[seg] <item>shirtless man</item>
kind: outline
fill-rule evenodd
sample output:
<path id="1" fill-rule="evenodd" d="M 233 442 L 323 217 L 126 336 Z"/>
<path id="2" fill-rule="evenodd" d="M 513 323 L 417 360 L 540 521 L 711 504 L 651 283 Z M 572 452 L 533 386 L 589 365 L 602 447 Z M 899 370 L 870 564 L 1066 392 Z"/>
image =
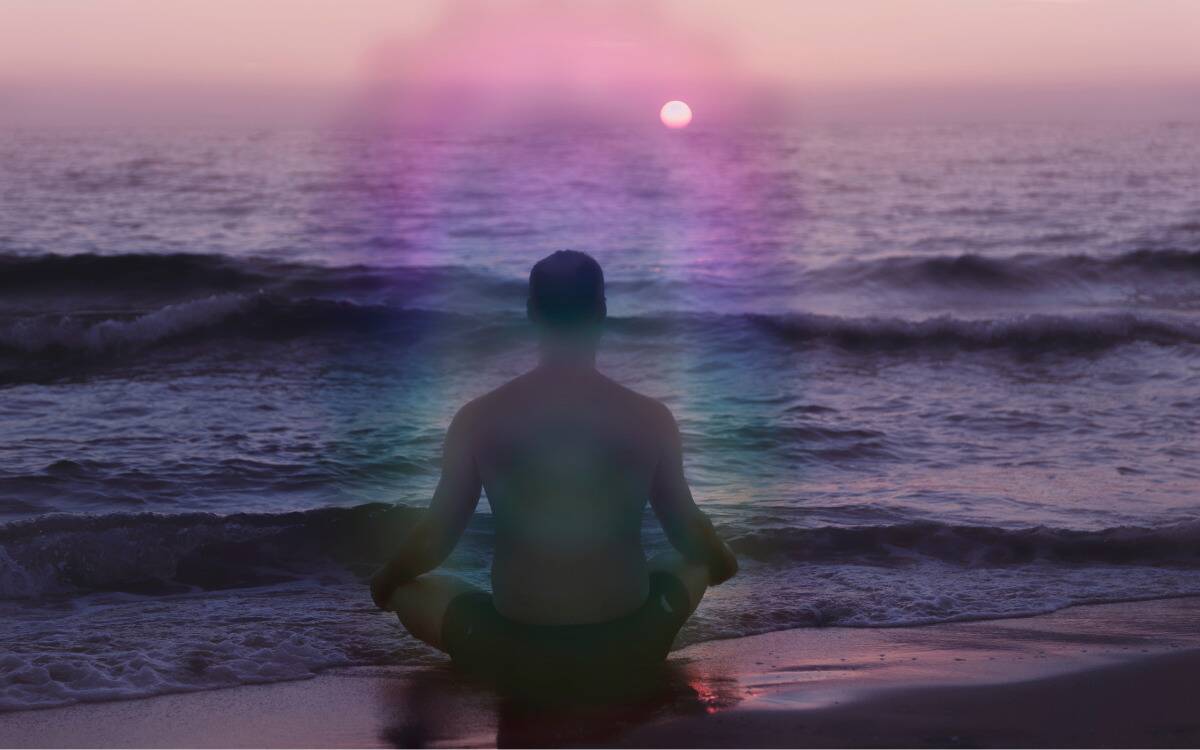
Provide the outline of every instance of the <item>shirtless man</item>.
<path id="1" fill-rule="evenodd" d="M 680 434 L 669 408 L 605 377 L 595 367 L 595 349 L 606 310 L 602 269 L 585 253 L 560 250 L 536 264 L 530 274 L 527 312 L 541 339 L 538 367 L 464 406 L 453 418 L 445 440 L 441 478 L 427 512 L 405 536 L 396 555 L 371 580 L 371 593 L 378 607 L 396 612 L 402 625 L 418 639 L 448 653 L 459 666 L 516 673 L 532 661 L 614 666 L 663 661 L 679 628 L 699 603 L 707 586 L 721 583 L 736 573 L 737 561 L 693 499 L 683 473 Z M 496 526 L 491 595 L 451 575 L 430 572 L 449 556 L 478 503 L 481 487 L 486 489 Z M 646 560 L 639 535 L 645 502 L 649 501 L 675 550 Z"/>

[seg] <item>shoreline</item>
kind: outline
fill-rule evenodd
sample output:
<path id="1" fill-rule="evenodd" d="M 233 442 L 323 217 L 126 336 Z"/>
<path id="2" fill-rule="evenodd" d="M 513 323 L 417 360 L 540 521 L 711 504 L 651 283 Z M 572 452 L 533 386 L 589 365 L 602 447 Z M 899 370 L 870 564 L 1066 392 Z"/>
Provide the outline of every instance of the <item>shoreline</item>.
<path id="1" fill-rule="evenodd" d="M 1194 747 L 1200 744 L 1200 716 L 1195 703 L 1200 681 L 1200 649 L 1190 649 L 1018 682 L 890 689 L 841 704 L 814 710 L 745 709 L 714 716 L 702 724 L 678 719 L 638 728 L 614 740 L 615 747 L 1072 747 Z"/>
<path id="2" fill-rule="evenodd" d="M 695 644 L 672 653 L 664 682 L 646 695 L 605 704 L 534 706 L 498 696 L 491 688 L 462 679 L 446 666 L 335 669 L 307 680 L 0 713 L 0 747 L 213 746 L 316 747 L 609 745 L 622 746 L 869 746 L 1126 745 L 1172 746 L 1200 744 L 1200 716 L 1192 705 L 1200 687 L 1200 596 L 1167 599 L 1070 607 L 1047 615 L 893 628 L 806 628 Z"/>

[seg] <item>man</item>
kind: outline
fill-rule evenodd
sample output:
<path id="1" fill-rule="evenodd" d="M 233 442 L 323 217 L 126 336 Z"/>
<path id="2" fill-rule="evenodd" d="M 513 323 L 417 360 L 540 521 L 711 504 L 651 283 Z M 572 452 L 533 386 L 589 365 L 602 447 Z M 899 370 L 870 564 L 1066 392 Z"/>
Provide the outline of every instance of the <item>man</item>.
<path id="1" fill-rule="evenodd" d="M 606 313 L 603 273 L 596 261 L 585 253 L 561 250 L 538 262 L 530 273 L 527 315 L 539 331 L 540 361 L 535 369 L 464 406 L 453 419 L 445 440 L 442 475 L 427 513 L 405 536 L 396 555 L 371 580 L 372 597 L 379 607 L 396 612 L 403 626 L 417 638 L 450 654 L 456 665 L 518 677 L 533 665 L 555 664 L 570 669 L 601 666 L 622 670 L 663 661 L 679 628 L 701 600 L 707 586 L 721 583 L 736 573 L 737 561 L 693 500 L 683 473 L 680 434 L 668 407 L 605 378 L 595 367 L 596 346 Z M 429 573 L 450 554 L 478 503 L 481 487 L 486 488 L 496 530 L 491 595 L 450 575 Z M 675 551 L 646 560 L 640 540 L 641 520 L 648 499 Z"/>

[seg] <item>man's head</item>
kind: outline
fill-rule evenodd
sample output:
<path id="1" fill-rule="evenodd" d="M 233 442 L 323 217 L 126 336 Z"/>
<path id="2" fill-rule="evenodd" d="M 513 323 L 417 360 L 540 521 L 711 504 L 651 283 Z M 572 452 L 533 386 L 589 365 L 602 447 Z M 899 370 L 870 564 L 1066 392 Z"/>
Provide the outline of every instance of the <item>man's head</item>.
<path id="1" fill-rule="evenodd" d="M 530 272 L 527 311 L 529 319 L 545 332 L 569 337 L 595 335 L 606 315 L 603 272 L 599 264 L 586 253 L 562 249 L 537 262 Z"/>

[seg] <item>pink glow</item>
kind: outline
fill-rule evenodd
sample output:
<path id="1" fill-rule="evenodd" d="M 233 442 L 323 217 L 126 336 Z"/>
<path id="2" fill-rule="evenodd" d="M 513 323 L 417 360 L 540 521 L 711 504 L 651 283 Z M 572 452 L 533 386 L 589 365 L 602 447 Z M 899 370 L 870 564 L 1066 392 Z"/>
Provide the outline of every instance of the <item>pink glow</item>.
<path id="1" fill-rule="evenodd" d="M 655 4 L 528 3 L 518 4 L 463 3 L 425 34 L 380 46 L 372 57 L 368 75 L 370 104 L 390 108 L 389 115 L 400 120 L 469 121 L 475 123 L 518 122 L 641 123 L 666 100 L 685 99 L 705 108 L 706 119 L 738 118 L 750 107 L 758 89 L 728 47 L 715 36 L 678 25 Z"/>

